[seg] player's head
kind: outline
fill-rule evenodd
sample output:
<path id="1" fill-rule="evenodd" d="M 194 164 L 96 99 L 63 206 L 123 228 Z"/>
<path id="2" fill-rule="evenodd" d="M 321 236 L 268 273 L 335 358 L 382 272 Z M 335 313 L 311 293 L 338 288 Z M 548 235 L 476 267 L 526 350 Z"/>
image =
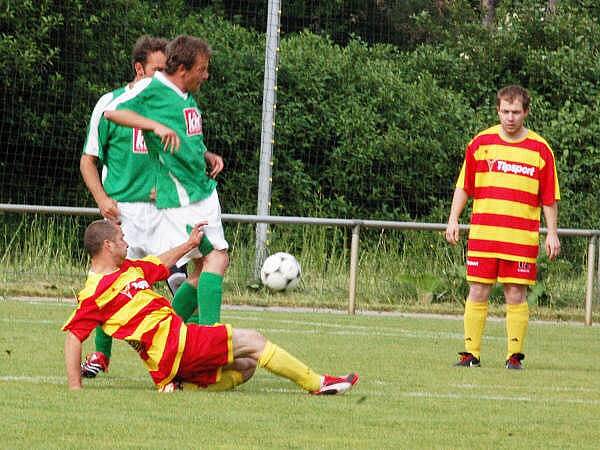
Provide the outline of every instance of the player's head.
<path id="1" fill-rule="evenodd" d="M 198 89 L 202 83 L 208 79 L 208 67 L 210 58 L 212 54 L 212 50 L 208 43 L 201 39 L 196 37 L 185 35 L 180 35 L 167 44 L 166 51 L 166 64 L 165 71 L 167 74 L 177 76 L 180 80 L 183 87 L 186 92 L 192 92 Z"/>
<path id="2" fill-rule="evenodd" d="M 519 101 L 524 111 L 529 111 L 530 101 L 530 97 L 526 89 L 518 85 L 512 85 L 501 88 L 497 93 L 496 98 L 496 105 L 498 109 L 502 100 L 504 100 L 510 103 L 514 103 L 515 101 Z"/>
<path id="3" fill-rule="evenodd" d="M 116 262 L 121 262 L 126 256 L 128 246 L 124 239 L 123 233 L 119 225 L 107 220 L 102 219 L 92 222 L 86 229 L 84 235 L 84 247 L 93 259 L 104 252 L 108 255 L 115 259 Z"/>
<path id="4" fill-rule="evenodd" d="M 166 60 L 165 51 L 168 41 L 164 39 L 145 35 L 137 39 L 132 51 L 132 65 L 136 75 L 135 76 L 136 81 L 143 78 L 153 76 L 155 72 L 164 70 Z"/>
<path id="5" fill-rule="evenodd" d="M 520 86 L 512 85 L 503 88 L 498 91 L 496 98 L 497 111 L 501 124 L 502 129 L 507 136 L 512 137 L 519 137 L 524 129 L 524 121 L 527 116 L 529 111 L 530 99 L 528 92 Z"/>

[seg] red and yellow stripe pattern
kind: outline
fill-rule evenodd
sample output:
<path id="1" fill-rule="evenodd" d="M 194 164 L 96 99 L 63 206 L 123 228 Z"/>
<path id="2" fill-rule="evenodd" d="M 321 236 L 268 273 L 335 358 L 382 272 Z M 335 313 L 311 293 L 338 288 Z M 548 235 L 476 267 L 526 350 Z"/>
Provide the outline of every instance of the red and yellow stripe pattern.
<path id="1" fill-rule="evenodd" d="M 538 254 L 541 205 L 551 205 L 560 198 L 559 188 L 553 152 L 546 141 L 539 135 L 529 130 L 525 138 L 516 142 L 504 140 L 500 135 L 500 124 L 478 134 L 467 146 L 465 158 L 456 186 L 465 190 L 469 196 L 473 198 L 473 206 L 467 256 L 480 257 L 490 257 L 516 261 L 535 262 Z"/>
<path id="2" fill-rule="evenodd" d="M 177 372 L 185 345 L 187 328 L 180 318 L 174 313 L 169 302 L 150 288 L 153 283 L 168 277 L 170 271 L 155 257 L 150 256 L 140 260 L 126 260 L 118 270 L 108 275 L 89 274 L 85 287 L 78 295 L 78 305 L 76 309 L 63 327 L 64 331 L 69 330 L 83 342 L 97 325 L 101 325 L 103 330 L 112 337 L 124 340 L 134 347 L 142 359 L 154 382 L 160 387 L 170 382 Z"/>

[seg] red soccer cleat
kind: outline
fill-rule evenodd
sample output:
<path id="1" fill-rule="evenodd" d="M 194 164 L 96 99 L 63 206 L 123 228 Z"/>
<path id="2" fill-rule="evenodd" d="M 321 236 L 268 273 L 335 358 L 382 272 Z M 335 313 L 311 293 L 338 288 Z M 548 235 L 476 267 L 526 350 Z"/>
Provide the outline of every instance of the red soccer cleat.
<path id="1" fill-rule="evenodd" d="M 311 392 L 314 395 L 337 395 L 342 394 L 350 390 L 353 386 L 357 384 L 359 380 L 359 375 L 356 373 L 351 373 L 341 377 L 336 377 L 325 374 L 321 380 L 321 386 L 318 390 Z"/>
<path id="2" fill-rule="evenodd" d="M 88 378 L 95 378 L 101 370 L 103 372 L 108 372 L 109 360 L 103 353 L 99 352 L 94 352 L 86 356 L 88 357 L 81 363 L 81 376 Z"/>

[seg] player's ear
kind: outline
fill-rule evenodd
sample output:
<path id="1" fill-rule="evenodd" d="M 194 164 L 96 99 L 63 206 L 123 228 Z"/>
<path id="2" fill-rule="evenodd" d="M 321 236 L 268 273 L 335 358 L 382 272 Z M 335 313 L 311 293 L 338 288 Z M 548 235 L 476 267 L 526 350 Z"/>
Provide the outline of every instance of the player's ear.
<path id="1" fill-rule="evenodd" d="M 134 63 L 134 68 L 136 75 L 136 77 L 141 77 L 145 76 L 145 72 L 143 64 L 141 62 L 138 62 Z"/>

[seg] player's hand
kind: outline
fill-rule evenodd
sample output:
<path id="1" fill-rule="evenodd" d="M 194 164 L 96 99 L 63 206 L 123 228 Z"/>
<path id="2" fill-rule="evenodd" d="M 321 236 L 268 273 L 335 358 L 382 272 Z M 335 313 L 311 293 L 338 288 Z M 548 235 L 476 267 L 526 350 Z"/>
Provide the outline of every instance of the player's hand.
<path id="1" fill-rule="evenodd" d="M 460 230 L 459 226 L 458 221 L 449 221 L 447 227 L 445 231 L 445 237 L 447 241 L 452 245 L 456 245 L 458 243 L 460 235 Z"/>
<path id="2" fill-rule="evenodd" d="M 549 232 L 546 237 L 545 243 L 545 247 L 546 253 L 550 260 L 554 260 L 560 253 L 561 245 L 558 236 L 556 232 Z"/>
<path id="3" fill-rule="evenodd" d="M 214 179 L 224 168 L 224 162 L 221 156 L 208 151 L 206 151 L 204 155 L 205 159 L 207 162 L 210 168 L 209 176 Z"/>
<path id="4" fill-rule="evenodd" d="M 193 226 L 189 234 L 188 242 L 190 243 L 192 247 L 198 247 L 204 235 L 203 227 L 208 224 L 207 220 L 202 222 L 200 222 Z"/>
<path id="5" fill-rule="evenodd" d="M 179 149 L 180 145 L 180 139 L 176 132 L 169 128 L 163 125 L 158 124 L 153 131 L 157 136 L 159 136 L 163 145 L 163 150 L 168 151 L 172 154 Z"/>
<path id="6" fill-rule="evenodd" d="M 98 202 L 98 206 L 101 214 L 104 218 L 114 222 L 120 225 L 120 212 L 117 205 L 117 202 L 113 199 L 107 196 L 107 197 L 103 199 Z"/>

